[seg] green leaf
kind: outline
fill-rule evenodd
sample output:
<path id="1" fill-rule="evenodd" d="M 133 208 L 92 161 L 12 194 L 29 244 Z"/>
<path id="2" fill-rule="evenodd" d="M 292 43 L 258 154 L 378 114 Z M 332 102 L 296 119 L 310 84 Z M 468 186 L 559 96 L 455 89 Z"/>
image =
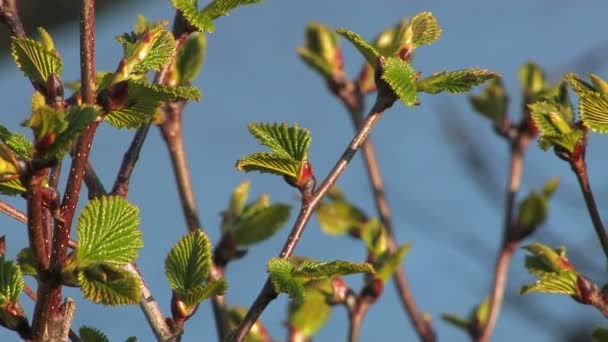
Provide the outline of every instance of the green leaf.
<path id="1" fill-rule="evenodd" d="M 37 276 L 36 263 L 35 258 L 30 248 L 26 247 L 19 252 L 17 256 L 17 262 L 21 271 L 23 275 Z"/>
<path id="2" fill-rule="evenodd" d="M 377 218 L 372 218 L 365 223 L 361 228 L 361 238 L 365 245 L 369 253 L 373 253 L 375 255 L 382 255 L 387 249 L 387 240 L 385 227 L 381 223 Z"/>
<path id="3" fill-rule="evenodd" d="M 329 278 L 337 276 L 343 276 L 358 273 L 365 273 L 372 274 L 374 273 L 374 269 L 372 265 L 368 263 L 359 263 L 347 261 L 335 260 L 337 261 L 321 262 L 313 261 L 309 259 L 304 259 L 292 272 L 292 276 L 298 278 L 303 278 L 307 280 L 311 280 Z"/>
<path id="4" fill-rule="evenodd" d="M 535 282 L 533 284 L 522 286 L 519 293 L 523 295 L 533 292 L 547 293 L 564 294 L 575 296 L 579 295 L 576 284 L 577 278 L 577 274 L 574 272 L 564 272 L 548 275 L 541 277 Z"/>
<path id="5" fill-rule="evenodd" d="M 509 99 L 506 94 L 501 78 L 493 78 L 487 82 L 480 95 L 472 95 L 468 97 L 474 110 L 496 123 L 504 117 L 508 110 L 508 105 Z"/>
<path id="6" fill-rule="evenodd" d="M 532 118 L 541 135 L 554 136 L 559 136 L 571 132 L 572 128 L 570 124 L 565 118 L 559 105 L 553 102 L 541 101 L 528 105 L 529 109 L 530 109 Z"/>
<path id="7" fill-rule="evenodd" d="M 141 232 L 137 228 L 139 224 L 138 208 L 123 198 L 116 196 L 101 196 L 88 202 L 82 212 L 77 225 L 77 233 L 79 246 L 76 252 L 76 257 L 81 266 L 101 262 L 111 265 L 119 266 L 132 262 L 137 256 L 138 250 L 144 246 L 141 237 Z"/>
<path id="8" fill-rule="evenodd" d="M 384 71 L 381 78 L 388 83 L 395 94 L 408 106 L 412 106 L 418 103 L 418 99 L 415 81 L 416 81 L 416 74 L 410 64 L 396 57 L 390 57 L 386 59 L 384 66 Z"/>
<path id="9" fill-rule="evenodd" d="M 213 20 L 221 16 L 228 16 L 229 12 L 241 6 L 253 4 L 262 2 L 262 0 L 214 0 L 201 11 L 201 14 L 207 16 Z"/>
<path id="10" fill-rule="evenodd" d="M 132 336 L 128 338 L 124 341 L 127 342 L 137 342 L 137 338 L 138 337 Z"/>
<path id="11" fill-rule="evenodd" d="M 236 166 L 237 170 L 246 172 L 255 171 L 280 175 L 285 175 L 297 179 L 299 172 L 302 163 L 282 156 L 274 153 L 255 153 L 248 155 L 237 161 Z"/>
<path id="12" fill-rule="evenodd" d="M 608 99 L 602 94 L 595 92 L 591 92 L 579 98 L 579 111 L 580 117 L 584 124 L 593 131 L 600 133 L 608 133 Z"/>
<path id="13" fill-rule="evenodd" d="M 355 32 L 348 30 L 344 28 L 339 28 L 335 31 L 353 44 L 371 66 L 375 67 L 376 63 L 376 59 L 380 54 L 373 45 L 368 42 Z"/>
<path id="14" fill-rule="evenodd" d="M 331 78 L 337 72 L 343 70 L 343 64 L 341 52 L 339 46 L 339 41 L 335 32 L 328 27 L 319 23 L 312 22 L 307 25 L 306 34 L 306 42 L 305 46 L 298 49 L 298 53 L 304 62 L 321 74 L 324 78 Z"/>
<path id="15" fill-rule="evenodd" d="M 490 297 L 486 297 L 475 309 L 473 313 L 474 318 L 478 325 L 483 326 L 485 326 L 489 317 L 490 311 L 491 298 Z"/>
<path id="16" fill-rule="evenodd" d="M 594 86 L 604 97 L 608 96 L 608 82 L 607 82 L 598 76 L 594 74 L 590 74 L 588 75 Z"/>
<path id="17" fill-rule="evenodd" d="M 7 303 L 17 304 L 19 295 L 23 291 L 24 283 L 21 271 L 17 264 L 13 261 L 9 261 L 5 260 L 5 255 L 0 258 L 0 307 L 4 308 Z"/>
<path id="18" fill-rule="evenodd" d="M 212 19 L 209 15 L 199 12 L 197 0 L 171 0 L 171 2 L 176 9 L 182 12 L 188 23 L 197 28 L 197 30 L 204 32 L 213 32 L 214 28 L 213 24 Z"/>
<path id="19" fill-rule="evenodd" d="M 25 37 L 21 38 L 11 37 L 12 42 L 11 47 L 11 52 L 14 60 L 18 67 L 22 70 L 26 77 L 30 78 L 34 82 L 41 86 L 45 87 L 47 79 L 53 74 L 61 75 L 62 65 L 61 59 L 55 51 L 50 51 L 41 43 L 30 38 Z M 43 38 L 44 43 L 48 45 L 48 40 Z"/>
<path id="20" fill-rule="evenodd" d="M 289 261 L 281 258 L 273 258 L 268 262 L 267 269 L 269 276 L 274 288 L 277 293 L 286 293 L 292 299 L 297 302 L 302 302 L 305 297 L 305 292 L 304 287 L 301 282 L 293 278 L 291 273 L 294 267 Z"/>
<path id="21" fill-rule="evenodd" d="M 532 62 L 525 63 L 520 68 L 518 73 L 521 86 L 525 92 L 531 95 L 536 94 L 542 91 L 545 87 L 546 83 L 545 76 L 543 71 L 536 63 Z"/>
<path id="22" fill-rule="evenodd" d="M 347 233 L 356 231 L 362 225 L 366 218 L 364 213 L 359 209 L 344 200 L 336 200 L 320 204 L 317 209 L 317 215 L 321 229 L 328 235 L 342 235 Z"/>
<path id="23" fill-rule="evenodd" d="M 526 257 L 525 265 L 529 272 L 537 276 L 546 274 L 547 273 L 558 273 L 564 271 L 574 271 L 574 267 L 569 262 L 566 256 L 564 248 L 553 249 L 545 245 L 538 243 L 533 243 L 533 244 L 522 247 L 532 253 L 532 255 Z"/>
<path id="24" fill-rule="evenodd" d="M 433 43 L 438 40 L 441 35 L 442 31 L 436 19 L 431 12 L 422 12 L 415 15 L 411 20 L 409 24 L 411 26 L 412 34 L 412 44 L 416 47 L 423 45 L 428 45 Z"/>
<path id="25" fill-rule="evenodd" d="M 269 147 L 273 153 L 285 158 L 289 158 L 298 161 L 302 161 L 307 159 L 307 153 L 311 138 L 309 130 L 305 129 L 300 129 L 296 123 L 292 127 L 288 127 L 287 123 L 278 124 L 278 123 L 271 124 L 257 123 L 253 123 L 248 125 L 249 132 L 263 145 Z"/>
<path id="26" fill-rule="evenodd" d="M 122 44 L 124 53 L 124 59 L 123 63 L 119 69 L 117 77 L 114 81 L 120 81 L 129 78 L 131 74 L 142 74 L 148 71 L 159 71 L 170 62 L 175 50 L 175 41 L 172 34 L 164 28 L 166 22 L 148 28 L 147 30 L 139 34 L 124 34 L 117 37 L 118 42 Z"/>
<path id="27" fill-rule="evenodd" d="M 557 189 L 557 186 L 558 188 L 560 182 L 560 178 L 559 177 L 555 177 L 548 181 L 547 181 L 543 187 L 542 192 L 543 195 L 548 198 L 552 196 Z"/>
<path id="28" fill-rule="evenodd" d="M 68 108 L 65 114 L 65 119 L 67 122 L 67 127 L 56 135 L 55 141 L 49 149 L 45 151 L 44 155 L 49 156 L 55 156 L 59 159 L 62 159 L 70 150 L 72 142 L 92 123 L 94 122 L 101 113 L 100 107 L 86 106 L 73 106 Z"/>
<path id="29" fill-rule="evenodd" d="M 592 333 L 592 342 L 608 342 L 608 329 L 602 328 L 595 328 Z"/>
<path id="30" fill-rule="evenodd" d="M 141 295 L 141 284 L 139 279 L 127 271 L 118 268 L 109 264 L 91 264 L 81 269 L 78 275 L 78 280 L 82 292 L 85 298 L 94 302 L 112 306 L 119 305 L 135 304 L 138 303 Z"/>
<path id="31" fill-rule="evenodd" d="M 85 326 L 81 326 L 79 330 L 80 339 L 84 342 L 110 342 L 107 336 L 101 331 L 93 327 Z"/>
<path id="32" fill-rule="evenodd" d="M 200 286 L 187 291 L 176 290 L 176 293 L 179 299 L 183 302 L 186 307 L 186 312 L 193 308 L 204 300 L 210 297 L 214 296 L 223 295 L 226 291 L 228 287 L 227 283 L 223 278 L 218 280 L 210 281 Z"/>
<path id="33" fill-rule="evenodd" d="M 400 267 L 407 252 L 410 249 L 411 245 L 410 243 L 406 243 L 401 246 L 394 254 L 390 255 L 382 262 L 380 266 L 376 266 L 376 273 L 375 278 L 380 279 L 384 284 L 388 281 L 396 269 Z"/>
<path id="34" fill-rule="evenodd" d="M 244 342 L 268 342 L 270 339 L 267 332 L 262 323 L 261 319 L 258 319 L 253 325 L 251 329 L 245 338 Z M 235 331 L 247 313 L 247 309 L 242 307 L 228 307 L 228 319 L 229 331 Z"/>
<path id="35" fill-rule="evenodd" d="M 43 28 L 38 26 L 37 30 L 40 37 L 40 42 L 43 47 L 46 51 L 52 52 L 58 55 L 58 52 L 56 51 L 54 42 L 52 38 L 48 32 Z"/>
<path id="36" fill-rule="evenodd" d="M 268 207 L 258 210 L 240 218 L 232 228 L 234 234 L 235 242 L 238 246 L 249 246 L 267 239 L 276 233 L 285 223 L 289 217 L 290 209 L 290 205 L 280 204 L 275 204 Z"/>
<path id="37" fill-rule="evenodd" d="M 65 112 L 57 110 L 47 105 L 43 105 L 34 109 L 30 118 L 22 123 L 23 126 L 31 128 L 34 134 L 36 141 L 42 140 L 49 136 L 65 131 L 69 124 L 65 116 Z"/>
<path id="38" fill-rule="evenodd" d="M 597 93 L 596 89 L 590 84 L 583 80 L 577 75 L 573 73 L 568 73 L 564 76 L 567 81 L 575 93 L 578 97 L 582 97 L 587 95 L 591 93 Z"/>
<path id="39" fill-rule="evenodd" d="M 288 308 L 288 316 L 287 320 L 290 327 L 296 330 L 298 334 L 306 338 L 314 336 L 327 322 L 330 317 L 332 311 L 332 307 L 327 302 L 325 294 L 324 294 L 314 287 L 307 287 L 304 301 L 300 302 L 290 301 Z"/>
<path id="40" fill-rule="evenodd" d="M 520 203 L 519 208 L 519 222 L 525 227 L 536 227 L 543 224 L 547 218 L 548 212 L 548 203 L 547 198 L 536 192 L 537 191 L 532 190 L 524 200 Z"/>
<path id="41" fill-rule="evenodd" d="M 176 67 L 178 75 L 178 84 L 182 85 L 189 84 L 194 81 L 194 80 L 199 73 L 204 62 L 207 42 L 206 36 L 200 32 L 195 32 L 191 34 L 181 48 L 178 51 L 176 58 Z"/>
<path id="42" fill-rule="evenodd" d="M 150 122 L 164 102 L 171 100 L 193 99 L 198 101 L 200 97 L 200 93 L 196 87 L 186 86 L 171 87 L 134 81 L 128 81 L 128 85 L 126 106 L 115 109 L 109 112 L 105 118 L 112 126 L 119 128 L 137 128 L 146 123 Z"/>
<path id="43" fill-rule="evenodd" d="M 441 316 L 442 320 L 443 320 L 448 323 L 455 327 L 464 331 L 468 333 L 469 327 L 469 321 L 466 319 L 458 315 L 447 313 L 442 313 Z"/>
<path id="44" fill-rule="evenodd" d="M 470 90 L 474 87 L 488 80 L 500 78 L 500 75 L 486 69 L 471 68 L 452 71 L 448 71 L 437 73 L 416 82 L 417 91 L 435 94 L 444 91 L 455 93 L 465 92 Z"/>
<path id="45" fill-rule="evenodd" d="M 18 156 L 24 159 L 28 160 L 32 158 L 33 152 L 33 145 L 24 135 L 10 132 L 8 129 L 0 125 L 0 140 L 7 146 Z"/>
<path id="46" fill-rule="evenodd" d="M 187 234 L 174 245 L 165 260 L 165 273 L 172 289 L 181 292 L 187 292 L 203 286 L 209 274 L 212 254 L 210 241 L 204 232 L 197 230 Z"/>

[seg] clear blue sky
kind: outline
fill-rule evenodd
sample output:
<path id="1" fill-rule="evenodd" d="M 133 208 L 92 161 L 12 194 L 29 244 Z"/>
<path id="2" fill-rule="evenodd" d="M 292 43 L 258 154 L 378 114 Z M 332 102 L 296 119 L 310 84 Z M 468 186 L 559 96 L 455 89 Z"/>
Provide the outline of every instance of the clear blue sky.
<path id="1" fill-rule="evenodd" d="M 608 67 L 600 62 L 606 51 L 605 21 L 608 5 L 605 1 L 459 1 L 333 0 L 285 1 L 267 0 L 264 4 L 241 9 L 217 22 L 216 31 L 210 35 L 206 63 L 196 85 L 202 89 L 202 102 L 188 104 L 185 114 L 185 137 L 194 186 L 205 229 L 215 243 L 219 237 L 220 212 L 226 205 L 231 189 L 244 179 L 252 179 L 252 197 L 267 192 L 272 199 L 293 204 L 293 217 L 299 208 L 295 192 L 275 176 L 238 173 L 233 166 L 236 159 L 259 148 L 246 131 L 247 122 L 293 121 L 311 130 L 313 139 L 309 155 L 318 179 L 325 176 L 352 137 L 352 129 L 345 110 L 328 92 L 321 79 L 301 62 L 294 51 L 302 44 L 306 23 L 312 19 L 334 27 L 345 26 L 369 38 L 402 17 L 432 10 L 445 32 L 436 45 L 419 49 L 413 66 L 424 74 L 469 66 L 484 67 L 502 73 L 512 98 L 511 114 L 519 116 L 520 100 L 516 74 L 519 64 L 531 59 L 546 67 L 552 82 L 568 71 L 608 76 Z M 420 309 L 431 313 L 440 341 L 468 341 L 467 336 L 439 320 L 440 312 L 466 313 L 489 293 L 495 256 L 501 234 L 503 190 L 507 171 L 507 146 L 493 134 L 490 124 L 471 112 L 464 95 L 421 96 L 422 106 L 410 109 L 398 103 L 385 115 L 373 133 L 400 242 L 412 241 L 413 246 L 404 264 Z M 171 245 L 186 232 L 166 150 L 157 131 L 152 130 L 134 176 L 129 199 L 141 208 L 145 247 L 137 261 L 163 311 L 169 316 L 170 290 L 163 273 L 163 260 Z M 525 162 L 523 191 L 540 186 L 551 177 L 561 175 L 563 187 L 558 191 L 550 219 L 541 233 L 530 239 L 571 246 L 575 261 L 596 281 L 602 281 L 602 256 L 572 174 L 564 163 L 532 146 Z M 511 266 L 507 302 L 497 324 L 494 341 L 554 341 L 570 322 L 604 322 L 598 312 L 564 297 L 545 295 L 518 296 L 517 289 L 533 279 L 523 270 L 523 251 L 518 251 Z M 97 18 L 97 69 L 114 70 L 122 52 L 113 37 L 132 28 L 138 13 L 156 21 L 174 17 L 169 1 L 130 2 Z M 83 300 L 78 290 L 65 291 L 78 302 L 75 326 L 92 325 L 106 332 L 113 342 L 134 335 L 145 342 L 154 339 L 137 306 L 100 308 Z M 279 235 L 251 250 L 247 258 L 228 266 L 228 303 L 248 307 L 264 282 L 266 261 L 277 254 L 289 230 L 289 223 Z M 416 340 L 391 284 L 369 312 L 362 329 L 361 340 Z M 29 111 L 30 84 L 9 60 L 0 69 L 3 85 L 0 97 L 3 124 L 15 130 Z M 323 236 L 313 219 L 295 253 L 319 259 L 363 260 L 364 249 L 354 241 Z M 103 126 L 93 146 L 93 162 L 105 184 L 110 184 L 133 132 Z M 483 192 L 476 178 L 482 175 L 467 173 L 458 140 L 447 138 L 447 122 L 458 122 L 487 158 L 498 191 Z M 64 59 L 64 81 L 78 78 L 78 30 L 76 21 L 51 32 Z M 608 183 L 604 177 L 606 138 L 593 135 L 588 153 L 591 180 L 597 189 L 600 209 L 608 207 Z M 374 209 L 360 158 L 356 158 L 339 182 L 349 197 L 372 215 Z M 205 303 L 186 325 L 185 341 L 215 340 L 210 305 Z M 283 324 L 287 302 L 283 296 L 271 304 L 262 317 L 274 338 L 284 341 L 286 334 Z M 336 308 L 328 325 L 318 334 L 317 341 L 338 341 L 346 339 L 347 320 L 343 308 Z M 0 234 L 6 234 L 10 257 L 27 244 L 25 227 L 2 216 Z M 363 59 L 344 42 L 345 65 L 351 76 L 358 72 Z M 16 335 L 0 329 L 0 340 L 16 340 Z M 357 276 L 347 278 L 355 289 L 361 285 Z M 18 198 L 10 201 L 23 209 L 26 204 Z M 599 60 L 590 58 L 589 51 L 600 51 Z M 31 311 L 28 298 L 22 300 Z"/>

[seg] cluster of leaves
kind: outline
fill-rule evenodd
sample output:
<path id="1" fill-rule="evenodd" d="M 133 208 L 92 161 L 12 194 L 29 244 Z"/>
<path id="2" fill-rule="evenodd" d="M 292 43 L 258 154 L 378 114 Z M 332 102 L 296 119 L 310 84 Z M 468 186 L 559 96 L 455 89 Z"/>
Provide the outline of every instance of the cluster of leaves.
<path id="1" fill-rule="evenodd" d="M 387 29 L 378 35 L 372 44 L 368 42 L 355 32 L 342 28 L 335 31 L 352 43 L 363 56 L 367 62 L 360 75 L 358 82 L 361 89 L 365 94 L 377 89 L 375 82 L 374 71 L 379 61 L 383 60 L 380 70 L 379 79 L 387 84 L 393 93 L 407 105 L 411 106 L 419 103 L 418 92 L 423 92 L 434 94 L 445 91 L 456 93 L 468 91 L 474 86 L 499 76 L 495 73 L 484 69 L 472 68 L 436 73 L 423 79 L 419 79 L 419 73 L 414 70 L 411 63 L 415 49 L 424 45 L 430 45 L 439 39 L 442 31 L 437 22 L 436 18 L 429 12 L 423 12 L 416 15 L 409 20 L 404 19 L 396 25 Z M 342 56 L 338 40 L 330 29 L 318 23 L 311 23 L 307 30 L 307 40 L 306 45 L 298 50 L 299 54 L 304 62 L 320 73 L 323 77 L 329 79 L 335 75 L 343 72 Z"/>

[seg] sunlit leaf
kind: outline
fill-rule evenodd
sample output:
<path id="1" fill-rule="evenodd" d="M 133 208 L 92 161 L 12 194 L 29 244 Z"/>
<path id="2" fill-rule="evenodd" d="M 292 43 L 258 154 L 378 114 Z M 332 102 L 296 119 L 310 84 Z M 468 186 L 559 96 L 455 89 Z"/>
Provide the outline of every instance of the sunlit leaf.
<path id="1" fill-rule="evenodd" d="M 422 12 L 417 14 L 412 18 L 410 22 L 412 33 L 412 44 L 416 47 L 423 45 L 431 44 L 438 40 L 441 35 L 442 31 L 436 19 L 431 12 Z"/>
<path id="2" fill-rule="evenodd" d="M 101 331 L 95 328 L 86 326 L 81 326 L 79 330 L 79 336 L 82 342 L 110 342 L 110 341 L 106 335 Z"/>
<path id="3" fill-rule="evenodd" d="M 397 268 L 401 267 L 405 255 L 409 250 L 412 244 L 406 243 L 401 246 L 396 252 L 388 256 L 388 257 L 381 265 L 376 267 L 376 273 L 375 277 L 385 283 L 390 278 Z"/>
<path id="4" fill-rule="evenodd" d="M 364 57 L 368 64 L 375 68 L 376 63 L 376 59 L 379 55 L 379 53 L 373 45 L 368 42 L 355 32 L 348 30 L 344 28 L 337 28 L 336 32 L 351 42 Z"/>
<path id="5" fill-rule="evenodd" d="M 267 269 L 271 281 L 276 292 L 281 293 L 286 293 L 292 299 L 298 302 L 303 302 L 305 295 L 304 287 L 301 282 L 293 278 L 291 273 L 294 267 L 289 261 L 281 258 L 273 258 L 268 262 Z"/>
<path id="6" fill-rule="evenodd" d="M 23 291 L 24 283 L 21 271 L 18 265 L 13 261 L 7 261 L 3 255 L 0 259 L 0 307 L 3 307 L 8 302 L 15 304 L 18 300 L 19 294 Z"/>
<path id="7" fill-rule="evenodd" d="M 211 263 L 211 245 L 205 233 L 197 229 L 183 237 L 171 250 L 165 260 L 165 273 L 172 289 L 182 292 L 187 292 L 203 286 L 208 276 Z"/>
<path id="8" fill-rule="evenodd" d="M 248 155 L 237 161 L 236 166 L 237 170 L 246 172 L 255 171 L 280 175 L 285 175 L 297 179 L 301 165 L 301 162 L 292 160 L 292 159 L 283 157 L 280 155 L 272 153 L 255 153 Z"/>
<path id="9" fill-rule="evenodd" d="M 91 264 L 79 271 L 78 280 L 82 293 L 88 299 L 96 303 L 101 303 L 107 305 L 119 305 L 134 304 L 138 303 L 141 295 L 141 287 L 140 280 L 132 274 L 127 271 L 105 264 Z"/>
<path id="10" fill-rule="evenodd" d="M 500 75 L 486 69 L 471 68 L 452 71 L 448 71 L 434 74 L 415 83 L 418 91 L 434 94 L 444 91 L 455 93 L 465 92 L 470 90 L 474 87 L 488 80 L 499 78 Z"/>
<path id="11" fill-rule="evenodd" d="M 281 157 L 288 158 L 298 161 L 306 160 L 307 152 L 311 140 L 310 133 L 307 129 L 300 129 L 296 123 L 290 127 L 285 123 L 280 124 L 276 123 L 272 124 L 257 123 L 253 123 L 248 125 L 249 132 L 263 145 L 269 147 L 273 153 L 280 155 Z"/>
<path id="12" fill-rule="evenodd" d="M 11 52 L 14 60 L 17 65 L 24 73 L 29 78 L 43 87 L 48 79 L 52 74 L 61 75 L 62 65 L 61 59 L 56 52 L 50 51 L 41 43 L 30 38 L 24 37 L 21 38 L 11 37 L 12 41 L 11 48 Z"/>
<path id="13" fill-rule="evenodd" d="M 372 265 L 368 263 L 359 263 L 347 261 L 340 261 L 342 260 L 318 262 L 308 259 L 304 259 L 292 272 L 292 276 L 309 280 L 328 278 L 339 276 L 343 276 L 358 273 L 367 273 L 372 274 L 374 273 L 374 269 Z"/>
<path id="14" fill-rule="evenodd" d="M 207 16 L 213 20 L 221 16 L 228 16 L 229 12 L 241 6 L 258 3 L 262 2 L 264 0 L 214 0 L 201 11 L 201 14 Z"/>
<path id="15" fill-rule="evenodd" d="M 608 133 L 608 99 L 603 95 L 597 92 L 591 92 L 579 98 L 579 111 L 580 117 L 584 124 L 592 130 L 601 133 Z"/>
<path id="16" fill-rule="evenodd" d="M 408 106 L 412 106 L 418 103 L 418 99 L 416 85 L 416 74 L 410 64 L 396 57 L 390 57 L 386 59 L 384 66 L 384 71 L 381 78 L 388 83 L 396 95 Z"/>
<path id="17" fill-rule="evenodd" d="M 288 316 L 287 321 L 290 327 L 296 330 L 298 334 L 304 337 L 311 337 L 317 333 L 327 322 L 332 312 L 332 308 L 327 302 L 325 294 L 324 294 L 314 287 L 306 287 L 305 300 L 301 302 L 291 301 L 288 308 Z"/>
<path id="18" fill-rule="evenodd" d="M 276 233 L 285 223 L 289 217 L 290 210 L 290 206 L 283 204 L 275 204 L 270 206 L 245 215 L 238 220 L 231 230 L 233 230 L 235 242 L 238 246 L 248 246 L 266 240 Z"/>
<path id="19" fill-rule="evenodd" d="M 179 84 L 183 85 L 192 83 L 200 71 L 204 62 L 207 42 L 206 36 L 200 32 L 195 32 L 190 35 L 183 45 L 178 51 L 176 58 L 176 67 L 179 77 L 178 85 Z"/>

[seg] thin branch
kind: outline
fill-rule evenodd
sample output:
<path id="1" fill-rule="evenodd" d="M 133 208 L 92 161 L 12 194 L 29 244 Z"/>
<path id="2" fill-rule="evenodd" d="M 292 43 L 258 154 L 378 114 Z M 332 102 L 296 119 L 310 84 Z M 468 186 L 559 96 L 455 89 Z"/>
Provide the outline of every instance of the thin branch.
<path id="1" fill-rule="evenodd" d="M 22 223 L 27 223 L 27 215 L 18 209 L 7 203 L 3 201 L 0 201 L 0 212 L 4 213 L 10 217 L 14 218 Z"/>
<path id="2" fill-rule="evenodd" d="M 320 202 L 344 171 L 371 131 L 386 109 L 388 109 L 394 103 L 395 99 L 393 94 L 387 94 L 379 93 L 376 101 L 365 121 L 339 159 L 333 168 L 324 180 L 317 191 L 310 197 L 303 197 L 303 203 L 298 217 L 286 242 L 280 254 L 280 257 L 286 259 L 291 256 L 312 214 Z M 275 299 L 278 295 L 274 289 L 272 284 L 268 278 L 262 289 L 234 334 L 230 337 L 230 341 L 235 342 L 239 342 L 243 341 L 252 326 L 270 302 Z"/>
<path id="3" fill-rule="evenodd" d="M 84 181 L 87 188 L 89 192 L 87 198 L 92 199 L 106 193 L 105 188 L 95 172 L 95 170 L 89 161 L 86 166 L 85 170 Z"/>
<path id="4" fill-rule="evenodd" d="M 501 249 L 497 258 L 488 317 L 487 321 L 481 328 L 479 336 L 474 336 L 476 340 L 484 342 L 489 341 L 495 327 L 501 307 L 504 296 L 504 292 L 506 285 L 509 266 L 513 254 L 519 242 L 510 238 L 514 227 L 513 217 L 514 213 L 514 206 L 516 195 L 520 188 L 523 170 L 523 155 L 530 141 L 530 136 L 524 131 L 520 131 L 511 143 L 511 152 L 508 182 L 506 192 L 502 242 Z"/>
<path id="5" fill-rule="evenodd" d="M 349 317 L 348 342 L 358 342 L 360 333 L 361 324 L 365 315 L 373 303 L 364 299 L 360 299 L 356 306 L 356 310 L 352 312 L 349 312 Z"/>
<path id="6" fill-rule="evenodd" d="M 389 204 L 385 194 L 383 181 L 375 150 L 370 136 L 363 144 L 361 151 L 365 167 L 372 190 L 374 200 L 380 221 L 385 227 L 387 234 L 387 239 L 389 251 L 393 254 L 398 249 L 397 245 L 392 222 L 392 216 Z M 393 279 L 397 293 L 404 308 L 418 335 L 422 341 L 429 342 L 435 341 L 435 333 L 430 321 L 425 320 L 423 316 L 418 310 L 404 270 L 400 266 L 393 275 Z M 333 92 L 342 102 L 349 112 L 351 120 L 356 131 L 362 124 L 362 115 L 364 96 L 361 92 L 360 88 L 353 82 L 345 79 L 344 74 L 329 80 L 329 87 Z"/>
<path id="7" fill-rule="evenodd" d="M 586 205 L 596 233 L 606 258 L 608 258 L 608 237 L 603 223 L 596 204 L 589 180 L 587 169 L 584 157 L 581 157 L 570 161 L 571 168 L 576 175 L 585 200 Z"/>
<path id="8" fill-rule="evenodd" d="M 6 24 L 10 31 L 12 36 L 20 38 L 25 36 L 25 31 L 17 10 L 17 0 L 0 0 L 0 19 Z"/>

